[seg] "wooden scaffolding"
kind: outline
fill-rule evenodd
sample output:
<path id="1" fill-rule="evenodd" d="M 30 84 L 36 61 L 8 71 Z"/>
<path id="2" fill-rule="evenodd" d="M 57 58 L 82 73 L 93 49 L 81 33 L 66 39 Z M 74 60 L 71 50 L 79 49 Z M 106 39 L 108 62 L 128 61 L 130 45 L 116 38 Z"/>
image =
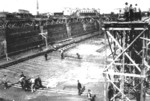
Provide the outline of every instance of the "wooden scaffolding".
<path id="1" fill-rule="evenodd" d="M 133 99 L 139 101 L 145 101 L 146 83 L 144 82 L 148 82 L 147 78 L 147 74 L 146 74 L 149 69 L 149 55 L 150 53 L 149 48 L 150 42 L 149 27 L 148 23 L 140 22 L 105 22 L 103 28 L 104 33 L 105 31 L 105 40 L 107 40 L 109 44 L 111 53 L 108 58 L 110 58 L 113 60 L 110 62 L 105 62 L 107 63 L 104 69 L 103 73 L 106 80 L 105 84 L 106 84 L 105 88 L 106 98 L 105 97 L 104 101 L 110 100 L 108 101 L 116 101 L 116 99 L 121 99 L 121 101 L 130 101 Z"/>

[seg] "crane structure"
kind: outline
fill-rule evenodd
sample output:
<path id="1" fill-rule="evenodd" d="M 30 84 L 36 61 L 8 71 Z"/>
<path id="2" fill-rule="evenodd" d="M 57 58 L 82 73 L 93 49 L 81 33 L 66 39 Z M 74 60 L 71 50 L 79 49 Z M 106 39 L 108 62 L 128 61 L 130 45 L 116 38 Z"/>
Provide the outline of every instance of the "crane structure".
<path id="1" fill-rule="evenodd" d="M 111 62 L 106 61 L 107 64 L 104 67 L 103 73 L 105 78 L 105 92 L 107 96 L 106 95 L 105 101 L 119 101 L 116 99 L 120 99 L 122 101 L 132 101 L 133 99 L 137 101 L 145 101 L 145 97 L 148 86 L 148 76 L 149 78 L 148 72 L 150 68 L 149 64 L 150 56 L 149 58 L 150 53 L 149 49 L 150 43 L 150 32 L 148 23 L 147 23 L 140 21 L 134 21 L 132 22 L 104 22 L 103 28 L 102 28 L 105 34 L 105 40 L 109 43 L 109 47 L 112 54 L 108 56 L 112 59 Z"/>

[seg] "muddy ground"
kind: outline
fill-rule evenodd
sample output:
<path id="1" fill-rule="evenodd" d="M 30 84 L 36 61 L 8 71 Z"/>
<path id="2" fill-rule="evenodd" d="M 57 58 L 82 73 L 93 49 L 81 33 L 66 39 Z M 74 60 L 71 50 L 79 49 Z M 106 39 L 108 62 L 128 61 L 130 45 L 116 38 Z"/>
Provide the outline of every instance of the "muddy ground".
<path id="1" fill-rule="evenodd" d="M 66 51 L 65 52 L 65 59 L 61 59 L 60 57 L 60 53 L 58 50 L 48 54 L 48 59 L 46 62 L 44 56 L 40 56 L 26 61 L 6 68 L 7 69 L 0 69 L 0 75 L 1 81 L 4 77 L 4 75 L 7 75 L 7 79 L 11 84 L 14 83 L 18 82 L 19 78 L 21 72 L 25 72 L 24 73 L 28 78 L 40 76 L 43 82 L 43 83 L 47 88 L 43 90 L 37 90 L 36 92 L 32 93 L 30 91 L 26 91 L 26 92 L 21 89 L 19 84 L 16 84 L 8 89 L 5 90 L 1 84 L 0 89 L 0 97 L 5 99 L 19 101 L 86 101 L 87 99 L 87 90 L 90 89 L 92 90 L 92 94 L 96 94 L 96 101 L 99 101 L 103 99 L 103 84 L 104 80 L 102 72 L 104 67 L 104 65 L 105 55 L 109 55 L 110 51 L 108 47 L 105 47 L 104 40 L 104 38 L 100 37 L 95 37 L 79 43 L 78 43 L 71 48 Z M 86 89 L 82 95 L 80 96 L 77 95 L 77 80 L 79 80 Z M 76 53 L 80 53 L 81 59 L 78 59 Z"/>

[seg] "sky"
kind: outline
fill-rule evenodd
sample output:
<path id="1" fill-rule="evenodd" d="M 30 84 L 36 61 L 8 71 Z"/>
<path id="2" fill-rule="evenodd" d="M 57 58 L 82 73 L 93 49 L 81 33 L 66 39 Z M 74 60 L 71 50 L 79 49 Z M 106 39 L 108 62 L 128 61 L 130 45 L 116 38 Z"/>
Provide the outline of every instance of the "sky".
<path id="1" fill-rule="evenodd" d="M 122 8 L 124 7 L 124 3 L 127 2 L 134 5 L 137 3 L 139 7 L 140 7 L 142 11 L 148 10 L 150 7 L 150 0 L 38 0 L 39 4 L 39 11 L 40 13 L 53 12 L 60 12 L 64 10 L 64 8 L 73 8 L 71 9 L 78 8 L 93 8 L 97 9 L 99 8 L 101 13 L 109 13 L 113 11 L 118 11 L 118 8 Z M 17 9 L 24 9 L 29 10 L 32 14 L 36 14 L 36 10 L 37 0 L 0 0 L 0 11 L 2 11 L 15 12 L 19 10 Z"/>

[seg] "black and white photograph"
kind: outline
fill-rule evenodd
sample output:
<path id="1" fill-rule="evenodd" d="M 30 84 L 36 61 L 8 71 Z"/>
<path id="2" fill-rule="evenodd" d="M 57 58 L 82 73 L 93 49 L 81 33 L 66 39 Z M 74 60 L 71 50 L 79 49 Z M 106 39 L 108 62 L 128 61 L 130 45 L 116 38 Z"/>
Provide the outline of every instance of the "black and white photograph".
<path id="1" fill-rule="evenodd" d="M 0 101 L 150 101 L 150 26 L 150 0 L 0 0 Z"/>

